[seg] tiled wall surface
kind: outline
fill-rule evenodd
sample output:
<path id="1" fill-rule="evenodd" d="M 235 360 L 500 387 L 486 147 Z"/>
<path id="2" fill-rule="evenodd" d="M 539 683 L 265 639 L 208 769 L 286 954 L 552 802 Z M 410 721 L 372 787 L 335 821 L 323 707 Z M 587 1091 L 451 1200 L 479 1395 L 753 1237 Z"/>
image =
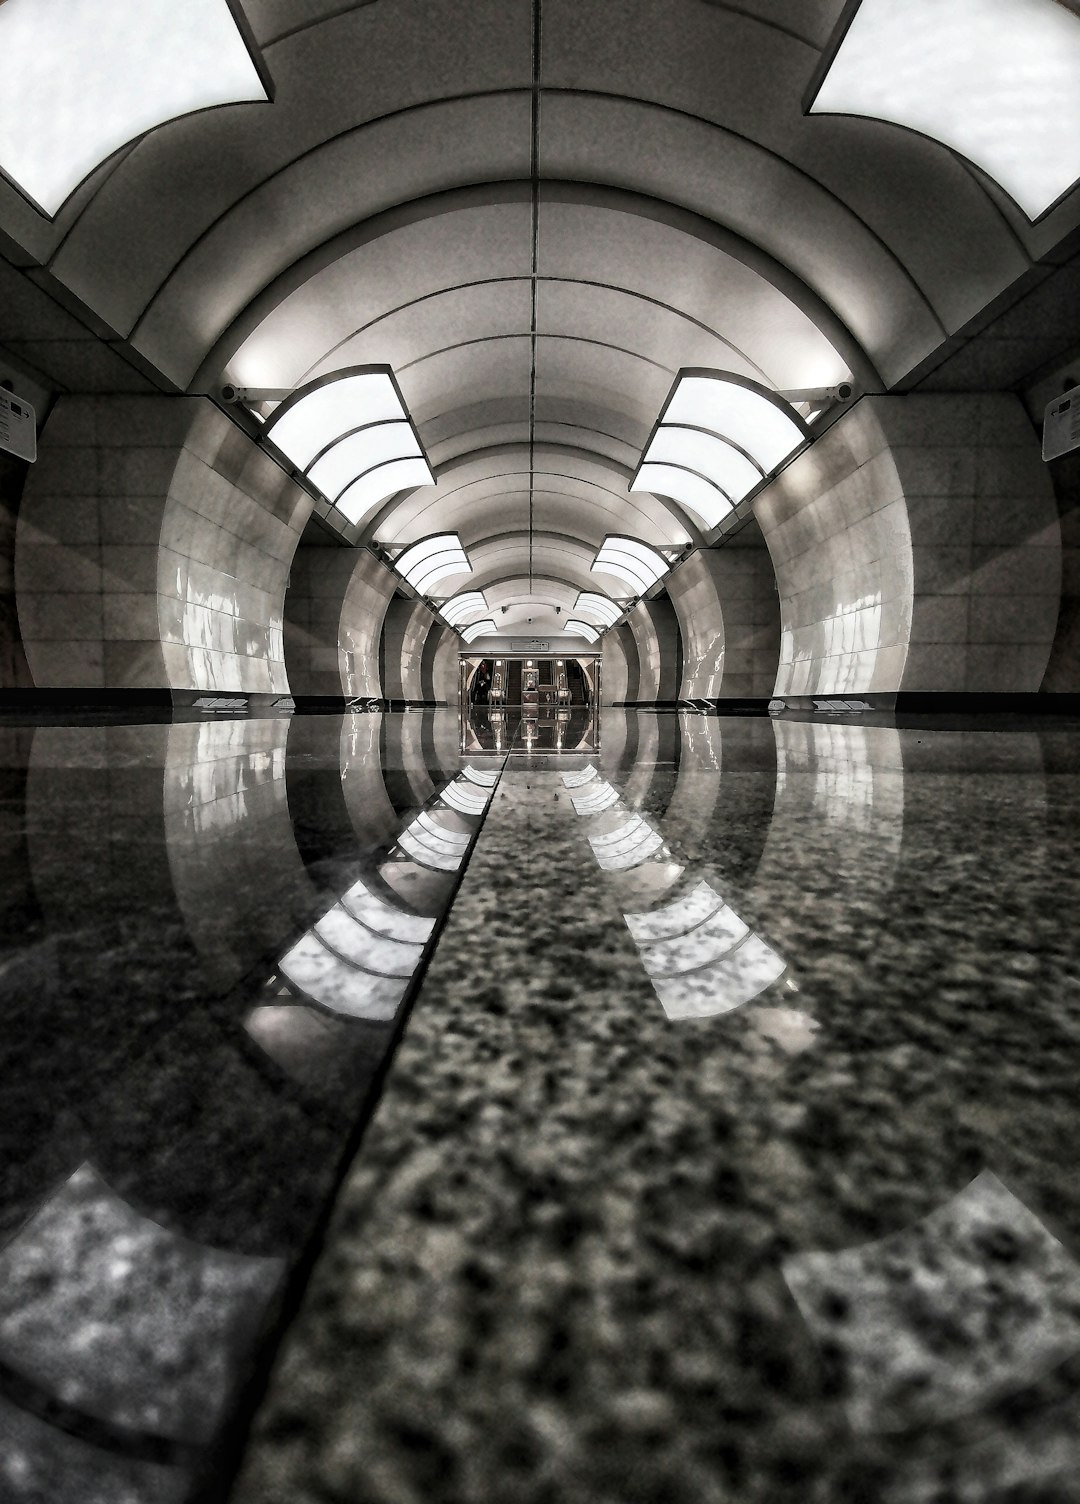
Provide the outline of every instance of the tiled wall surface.
<path id="1" fill-rule="evenodd" d="M 172 472 L 161 530 L 157 575 L 159 621 L 170 687 L 289 693 L 283 646 L 283 601 L 291 562 L 314 502 L 213 404 L 199 400 L 197 412 Z"/>
<path id="2" fill-rule="evenodd" d="M 676 699 L 678 694 L 679 625 L 673 606 L 667 598 L 662 596 L 653 600 L 642 600 L 629 615 L 627 623 L 636 643 L 638 663 L 638 684 L 635 699 L 641 702 Z"/>
<path id="3" fill-rule="evenodd" d="M 605 632 L 601 640 L 603 654 L 601 695 L 603 704 L 608 706 L 637 699 L 640 679 L 637 644 L 633 633 L 626 623 Z"/>
<path id="4" fill-rule="evenodd" d="M 777 672 L 780 635 L 779 603 L 772 560 L 763 542 L 760 547 L 731 546 L 695 552 L 668 577 L 668 593 L 678 616 L 684 652 L 681 698 L 765 696 L 771 695 Z"/>
<path id="5" fill-rule="evenodd" d="M 458 696 L 458 662 L 460 650 L 463 644 L 459 634 L 435 623 L 429 632 L 423 646 L 421 680 L 424 700 L 433 700 L 440 704 L 456 704 Z"/>
<path id="6" fill-rule="evenodd" d="M 781 605 L 781 648 L 775 693 L 834 693 L 876 691 L 1039 690 L 1056 626 L 1060 585 L 1060 533 L 1053 496 L 1034 434 L 1018 399 L 1008 394 L 865 397 L 761 493 L 754 507 L 775 565 Z"/>
<path id="7" fill-rule="evenodd" d="M 422 676 L 422 667 L 424 643 L 435 621 L 433 613 L 422 600 L 396 597 L 390 601 L 385 615 L 383 628 L 384 696 L 393 699 L 420 700 L 424 698 Z"/>
<path id="8" fill-rule="evenodd" d="M 175 688 L 287 692 L 281 625 L 285 578 L 312 500 L 205 399 L 154 397 L 60 398 L 44 429 L 38 460 L 27 482 L 18 521 L 15 569 L 20 624 L 32 678 L 39 687 Z"/>
<path id="9" fill-rule="evenodd" d="M 380 696 L 378 647 L 385 612 L 394 590 L 394 574 L 371 553 L 364 549 L 300 546 L 293 558 L 284 605 L 284 649 L 290 687 L 293 695 Z"/>

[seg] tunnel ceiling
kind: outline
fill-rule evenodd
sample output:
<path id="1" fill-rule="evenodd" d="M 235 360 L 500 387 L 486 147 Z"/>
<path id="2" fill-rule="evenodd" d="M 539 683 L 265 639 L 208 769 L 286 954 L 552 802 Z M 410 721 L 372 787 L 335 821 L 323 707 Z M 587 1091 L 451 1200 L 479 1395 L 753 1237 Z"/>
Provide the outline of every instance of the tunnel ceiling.
<path id="1" fill-rule="evenodd" d="M 273 101 L 231 104 L 164 123 L 102 164 L 51 221 L 0 181 L 0 220 L 10 258 L 162 387 L 217 397 L 223 383 L 285 389 L 346 365 L 391 364 L 439 480 L 435 488 L 400 494 L 365 524 L 365 539 L 396 547 L 441 530 L 459 531 L 491 603 L 567 607 L 577 589 L 597 584 L 588 567 L 605 533 L 621 531 L 673 550 L 702 541 L 695 520 L 666 498 L 627 493 L 628 480 L 679 367 L 718 366 L 782 391 L 854 379 L 866 391 L 902 388 L 1077 228 L 1080 201 L 1075 191 L 1034 225 L 989 178 L 939 143 L 879 120 L 806 114 L 803 106 L 844 15 L 843 0 L 244 0 L 241 9 L 273 89 Z M 27 296 L 16 313 L 15 353 L 45 350 L 57 308 Z"/>

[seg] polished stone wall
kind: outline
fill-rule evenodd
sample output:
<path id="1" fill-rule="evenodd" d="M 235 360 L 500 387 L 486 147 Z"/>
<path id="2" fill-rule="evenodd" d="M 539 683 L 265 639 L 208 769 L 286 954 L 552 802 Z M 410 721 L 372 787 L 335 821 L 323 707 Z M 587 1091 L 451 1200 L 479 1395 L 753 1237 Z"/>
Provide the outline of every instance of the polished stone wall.
<path id="1" fill-rule="evenodd" d="M 28 687 L 31 681 L 19 627 L 16 597 L 14 564 L 17 514 L 28 468 L 28 463 L 0 451 L 0 689 Z"/>
<path id="2" fill-rule="evenodd" d="M 632 633 L 637 651 L 638 681 L 636 694 L 626 697 L 645 703 L 661 700 L 673 700 L 678 697 L 679 625 L 673 605 L 664 595 L 655 599 L 640 601 L 627 618 L 627 626 Z"/>
<path id="3" fill-rule="evenodd" d="M 19 621 L 29 667 L 35 686 L 288 692 L 282 636 L 282 606 L 288 568 L 313 501 L 216 407 L 201 398 L 153 397 L 61 397 L 44 426 L 38 460 L 27 480 L 17 523 L 15 569 Z"/>
<path id="4" fill-rule="evenodd" d="M 683 698 L 708 698 L 770 696 L 777 675 L 780 635 L 779 601 L 772 560 L 762 540 L 760 547 L 732 546 L 695 552 L 668 577 L 668 593 L 677 613 L 683 648 L 683 670 L 680 694 Z"/>
<path id="5" fill-rule="evenodd" d="M 638 652 L 633 632 L 625 623 L 605 632 L 601 640 L 603 650 L 601 696 L 603 705 L 611 706 L 638 699 L 639 674 Z"/>
<path id="6" fill-rule="evenodd" d="M 1018 398 L 1008 394 L 917 395 L 863 398 L 759 495 L 754 508 L 774 563 L 779 588 L 782 632 L 776 694 L 913 691 L 1035 691 L 1042 683 L 1056 629 L 1061 585 L 1061 545 L 1056 506 L 1035 435 Z"/>
<path id="7" fill-rule="evenodd" d="M 383 663 L 383 695 L 394 700 L 421 700 L 425 698 L 422 672 L 424 647 L 430 632 L 438 627 L 433 613 L 423 600 L 395 597 L 390 601 L 384 617 L 381 656 Z M 456 684 L 452 698 L 456 699 Z"/>
<path id="8" fill-rule="evenodd" d="M 293 695 L 368 696 L 381 696 L 378 647 L 387 606 L 393 594 L 395 581 L 392 572 L 367 550 L 301 545 L 294 556 L 284 603 L 284 649 L 290 687 Z"/>

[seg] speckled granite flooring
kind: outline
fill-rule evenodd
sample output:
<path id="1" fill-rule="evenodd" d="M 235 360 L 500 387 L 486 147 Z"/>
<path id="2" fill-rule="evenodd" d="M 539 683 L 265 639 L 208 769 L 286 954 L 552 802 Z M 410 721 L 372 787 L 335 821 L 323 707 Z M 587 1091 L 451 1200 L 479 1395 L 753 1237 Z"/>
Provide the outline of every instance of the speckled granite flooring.
<path id="1" fill-rule="evenodd" d="M 641 715 L 605 728 L 607 750 L 592 766 L 510 760 L 381 1103 L 338 1202 L 325 1247 L 259 1413 L 231 1504 L 521 1500 L 533 1504 L 699 1501 L 1074 1501 L 1080 1498 L 1080 1181 L 1075 1173 L 1080 1045 L 1077 734 L 926 732 L 794 721 L 686 722 L 673 750 L 670 723 Z"/>
<path id="2" fill-rule="evenodd" d="M 599 755 L 461 753 L 456 724 L 443 714 L 7 729 L 0 732 L 0 998 L 5 1020 L 0 1176 L 0 1500 L 25 1504 L 394 1504 L 874 1501 L 890 1504 L 1076 1504 L 1080 1497 L 1080 1180 L 1075 1171 L 1080 1053 L 1080 728 L 906 730 L 848 722 L 606 713 Z"/>

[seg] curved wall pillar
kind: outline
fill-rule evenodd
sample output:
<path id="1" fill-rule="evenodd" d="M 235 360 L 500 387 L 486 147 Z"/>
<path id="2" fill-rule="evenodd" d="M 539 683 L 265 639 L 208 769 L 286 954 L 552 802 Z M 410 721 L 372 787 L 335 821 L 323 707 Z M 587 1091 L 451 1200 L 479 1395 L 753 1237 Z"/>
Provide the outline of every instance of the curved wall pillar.
<path id="1" fill-rule="evenodd" d="M 27 478 L 17 527 L 15 571 L 19 619 L 30 672 L 37 687 L 87 687 L 288 692 L 282 637 L 282 604 L 289 565 L 313 501 L 217 408 L 203 398 L 114 396 L 60 398 L 43 429 L 39 460 Z"/>
<path id="2" fill-rule="evenodd" d="M 636 692 L 627 694 L 626 699 L 644 703 L 677 699 L 678 690 L 680 646 L 678 619 L 671 603 L 664 595 L 652 600 L 641 600 L 627 618 L 627 626 L 633 636 L 637 655 L 638 671 Z"/>
<path id="3" fill-rule="evenodd" d="M 384 616 L 380 658 L 383 676 L 383 693 L 386 698 L 418 701 L 425 698 L 422 671 L 425 642 L 435 622 L 433 613 L 422 599 L 394 597 L 389 603 Z"/>
<path id="4" fill-rule="evenodd" d="M 1042 682 L 1056 626 L 1061 583 L 1060 532 L 1052 490 L 1040 458 L 1038 443 L 1018 398 L 1009 394 L 919 394 L 864 398 L 762 492 L 753 505 L 774 563 L 780 596 L 781 646 L 775 692 L 782 695 L 879 691 L 1036 691 Z"/>
<path id="5" fill-rule="evenodd" d="M 625 623 L 605 632 L 601 640 L 603 649 L 601 693 L 603 706 L 617 705 L 625 701 L 636 699 L 639 679 L 637 649 L 633 633 Z"/>
<path id="6" fill-rule="evenodd" d="M 423 646 L 421 662 L 421 676 L 422 698 L 443 705 L 456 704 L 458 696 L 458 659 L 462 640 L 457 633 L 433 621 Z"/>
<path id="7" fill-rule="evenodd" d="M 394 590 L 394 574 L 369 551 L 302 545 L 294 556 L 284 603 L 284 650 L 290 685 L 293 695 L 312 695 L 380 697 L 381 693 L 378 646 L 386 610 Z"/>
<path id="8" fill-rule="evenodd" d="M 771 695 L 776 678 L 780 637 L 779 603 L 772 560 L 763 542 L 760 547 L 733 546 L 695 552 L 668 577 L 667 589 L 678 618 L 683 648 L 682 698 L 715 698 Z"/>

